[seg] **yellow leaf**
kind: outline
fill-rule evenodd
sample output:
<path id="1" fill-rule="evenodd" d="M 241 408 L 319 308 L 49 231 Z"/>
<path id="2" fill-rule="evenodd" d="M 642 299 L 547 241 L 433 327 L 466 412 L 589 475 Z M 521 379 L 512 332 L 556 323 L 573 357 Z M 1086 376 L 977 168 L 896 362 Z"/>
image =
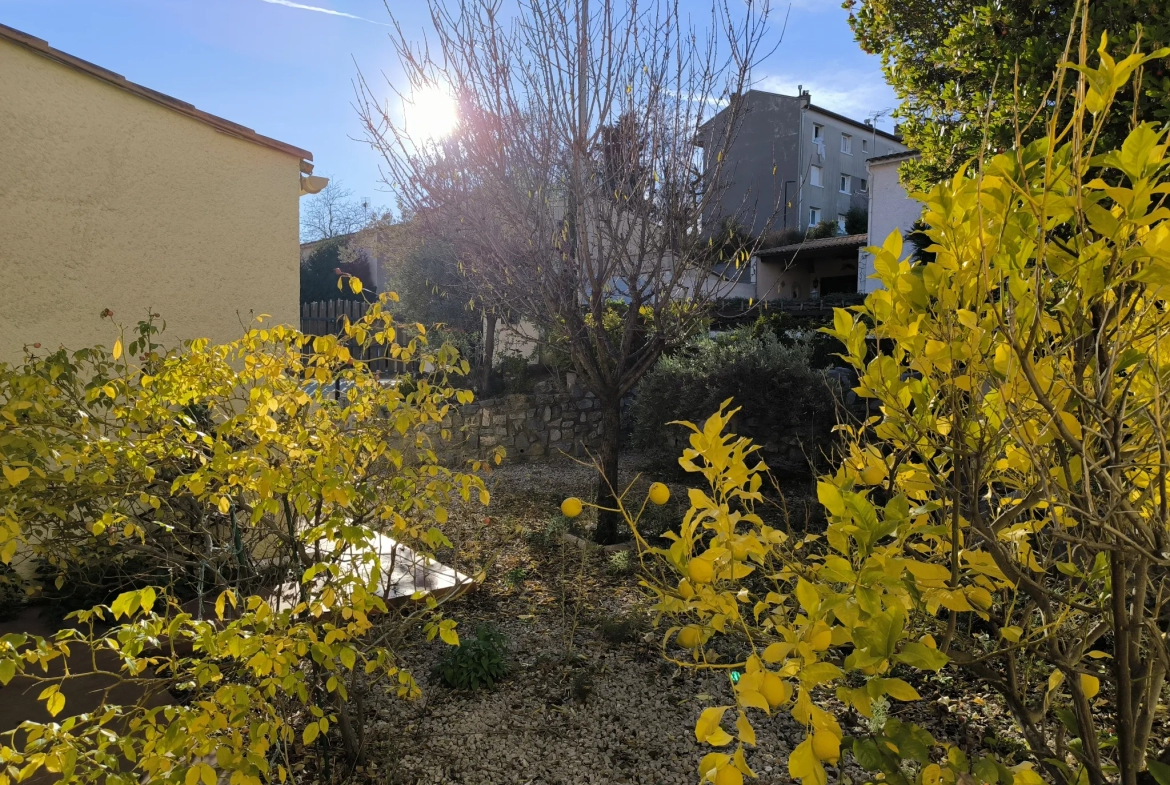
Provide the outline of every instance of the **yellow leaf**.
<path id="1" fill-rule="evenodd" d="M 1087 699 L 1091 699 L 1099 693 L 1100 687 L 1100 683 L 1097 677 L 1087 674 L 1080 674 L 1080 679 L 1081 687 Z"/>
<path id="2" fill-rule="evenodd" d="M 339 659 L 344 667 L 349 670 L 353 670 L 356 662 L 356 655 L 353 649 L 346 647 L 339 652 Z"/>
<path id="3" fill-rule="evenodd" d="M 303 743 L 306 747 L 313 742 L 319 735 L 320 729 L 317 723 L 313 722 L 305 727 L 303 734 Z"/>
<path id="4" fill-rule="evenodd" d="M 808 737 L 796 747 L 789 758 L 789 773 L 792 778 L 801 780 L 804 785 L 826 785 L 827 776 L 823 766 L 817 758 L 812 748 L 812 738 Z"/>
<path id="5" fill-rule="evenodd" d="M 807 581 L 802 578 L 798 580 L 795 591 L 797 599 L 803 609 L 810 614 L 814 613 L 820 607 L 820 597 L 815 588 Z"/>
<path id="6" fill-rule="evenodd" d="M 741 711 L 738 716 L 736 724 L 738 738 L 743 742 L 752 745 L 756 745 L 756 735 L 753 727 L 745 714 Z"/>
<path id="7" fill-rule="evenodd" d="M 65 697 L 60 693 L 58 685 L 50 685 L 39 694 L 38 699 L 46 701 L 46 710 L 54 717 L 63 710 L 65 703 Z"/>
<path id="8" fill-rule="evenodd" d="M 793 649 L 793 645 L 785 643 L 772 643 L 764 651 L 762 655 L 763 660 L 770 664 L 774 664 L 783 661 Z"/>
<path id="9" fill-rule="evenodd" d="M 892 698 L 901 701 L 912 701 L 920 699 L 920 696 L 912 686 L 903 680 L 895 678 L 883 679 L 884 692 Z"/>
<path id="10" fill-rule="evenodd" d="M 363 287 L 361 280 L 356 277 L 349 277 L 349 284 L 351 291 L 355 294 L 361 294 Z"/>
<path id="11" fill-rule="evenodd" d="M 440 623 L 439 632 L 441 639 L 450 646 L 460 646 L 460 640 L 455 627 L 457 623 L 452 620 L 445 620 Z"/>
<path id="12" fill-rule="evenodd" d="M 118 360 L 121 356 L 123 352 L 123 347 L 121 339 L 117 339 L 113 347 L 112 353 L 113 359 Z"/>
<path id="13" fill-rule="evenodd" d="M 10 486 L 14 487 L 29 477 L 30 473 L 29 469 L 25 467 L 20 467 L 13 469 L 5 465 L 2 470 L 4 475 Z"/>
<path id="14" fill-rule="evenodd" d="M 723 706 L 721 707 L 711 707 L 704 710 L 695 725 L 695 734 L 697 742 L 706 743 L 715 746 L 724 746 L 734 739 L 725 731 L 720 726 L 723 716 L 729 707 Z"/>

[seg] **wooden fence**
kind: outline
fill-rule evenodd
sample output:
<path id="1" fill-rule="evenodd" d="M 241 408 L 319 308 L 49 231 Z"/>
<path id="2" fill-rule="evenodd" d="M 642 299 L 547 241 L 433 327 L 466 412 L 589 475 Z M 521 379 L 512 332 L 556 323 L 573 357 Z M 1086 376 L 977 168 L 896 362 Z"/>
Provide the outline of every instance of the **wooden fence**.
<path id="1" fill-rule="evenodd" d="M 342 336 L 343 326 L 343 317 L 348 317 L 352 323 L 365 316 L 370 304 L 363 301 L 347 300 L 328 300 L 301 304 L 301 332 L 307 335 L 320 336 L 331 335 Z M 367 347 L 359 347 L 352 339 L 347 344 L 353 356 L 367 363 L 372 371 L 381 376 L 393 376 L 414 371 L 417 367 L 417 363 L 408 363 L 388 357 L 389 346 L 373 342 Z"/>

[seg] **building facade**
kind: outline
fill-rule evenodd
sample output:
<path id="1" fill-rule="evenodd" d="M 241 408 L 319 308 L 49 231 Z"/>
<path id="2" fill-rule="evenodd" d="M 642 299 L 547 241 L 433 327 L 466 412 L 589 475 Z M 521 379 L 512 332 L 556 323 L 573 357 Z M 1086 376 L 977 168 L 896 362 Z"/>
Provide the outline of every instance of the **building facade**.
<path id="1" fill-rule="evenodd" d="M 40 343 L 40 352 L 100 344 L 111 346 L 117 337 L 114 326 L 99 317 L 106 308 L 128 329 L 152 310 L 166 321 L 165 343 L 202 336 L 220 342 L 236 338 L 256 315 L 269 314 L 274 322 L 297 325 L 299 308 L 299 196 L 323 185 L 322 178 L 312 178 L 311 154 L 129 81 L 119 75 L 50 47 L 46 42 L 0 24 L 0 148 L 5 152 L 5 172 L 0 181 L 0 222 L 5 234 L 0 258 L 0 361 L 20 361 L 25 347 Z"/>
<path id="2" fill-rule="evenodd" d="M 902 163 L 919 155 L 914 151 L 904 151 L 870 159 L 867 166 L 870 186 L 870 202 L 868 212 L 868 244 L 859 251 L 857 270 L 857 292 L 867 293 L 883 287 L 875 277 L 873 254 L 865 249 L 870 245 L 882 245 L 892 232 L 899 232 L 904 238 L 922 214 L 923 204 L 911 197 L 900 182 L 899 169 Z M 903 256 L 914 252 L 913 243 L 905 243 L 903 250 Z"/>
<path id="3" fill-rule="evenodd" d="M 812 104 L 808 90 L 794 96 L 751 90 L 737 100 L 742 101 L 740 122 L 729 146 L 719 183 L 711 184 L 716 190 L 715 204 L 704 222 L 711 224 L 731 219 L 754 235 L 786 229 L 804 231 L 824 221 L 838 222 L 844 234 L 844 219 L 851 207 L 866 208 L 870 181 L 866 166 L 868 159 L 906 151 L 898 136 Z M 720 134 L 725 132 L 726 109 L 704 126 L 698 142 L 704 147 L 706 172 L 714 171 L 714 162 L 709 159 L 723 147 Z"/>

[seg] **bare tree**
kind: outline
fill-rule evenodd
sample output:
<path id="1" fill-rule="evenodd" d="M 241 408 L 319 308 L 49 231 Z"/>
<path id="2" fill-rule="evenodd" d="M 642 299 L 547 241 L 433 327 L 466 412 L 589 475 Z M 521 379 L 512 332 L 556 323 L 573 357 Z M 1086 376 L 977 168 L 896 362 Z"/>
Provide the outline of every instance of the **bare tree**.
<path id="1" fill-rule="evenodd" d="M 354 199 L 352 190 L 344 188 L 339 180 L 332 180 L 323 190 L 305 200 L 301 218 L 301 241 L 308 242 L 334 238 L 354 233 L 366 226 L 375 216 L 367 201 Z"/>
<path id="2" fill-rule="evenodd" d="M 768 1 L 747 0 L 739 16 L 720 0 L 714 0 L 704 29 L 692 26 L 670 0 L 577 0 L 565 3 L 524 0 L 505 18 L 499 0 L 429 1 L 435 38 L 417 44 L 397 26 L 394 38 L 405 82 L 388 86 L 406 105 L 415 94 L 448 91 L 458 105 L 458 127 L 439 140 L 412 137 L 409 125 L 389 110 L 383 91 L 359 77 L 358 104 L 370 143 L 385 155 L 385 180 L 415 215 L 441 231 L 458 231 L 466 269 L 487 307 L 527 319 L 540 329 L 544 340 L 568 353 L 583 383 L 596 395 L 602 412 L 597 539 L 606 543 L 617 536 L 618 515 L 605 513 L 616 505 L 621 401 L 667 349 L 678 345 L 699 328 L 713 299 L 733 284 L 737 275 L 712 275 L 715 241 L 702 231 L 703 219 L 719 201 L 720 172 L 738 124 L 742 95 L 767 31 Z M 706 122 L 724 106 L 717 128 Z"/>

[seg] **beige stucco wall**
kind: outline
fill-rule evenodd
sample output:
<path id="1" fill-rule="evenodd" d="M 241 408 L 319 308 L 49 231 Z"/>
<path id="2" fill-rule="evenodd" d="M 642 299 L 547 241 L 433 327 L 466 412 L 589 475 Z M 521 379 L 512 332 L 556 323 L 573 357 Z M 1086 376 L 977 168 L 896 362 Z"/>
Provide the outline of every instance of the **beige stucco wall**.
<path id="1" fill-rule="evenodd" d="M 253 314 L 270 313 L 278 323 L 296 324 L 299 298 L 298 241 L 299 157 L 225 134 L 208 125 L 6 41 L 0 40 L 0 218 L 0 362 L 20 359 L 23 345 L 40 342 L 45 349 L 114 343 L 114 328 L 98 314 L 106 307 L 129 329 L 151 308 L 167 321 L 167 343 L 196 336 L 224 342 L 238 336 Z"/>

